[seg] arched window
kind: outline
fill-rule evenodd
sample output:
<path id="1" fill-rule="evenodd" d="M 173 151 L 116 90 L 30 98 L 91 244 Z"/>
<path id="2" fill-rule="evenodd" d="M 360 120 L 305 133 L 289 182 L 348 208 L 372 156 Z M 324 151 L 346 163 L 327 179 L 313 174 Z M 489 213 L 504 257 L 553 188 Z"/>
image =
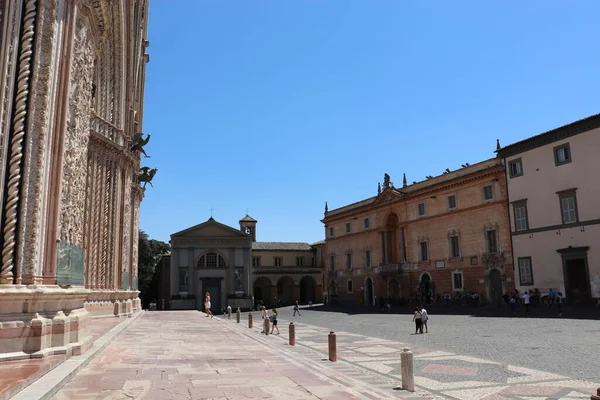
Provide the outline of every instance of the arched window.
<path id="1" fill-rule="evenodd" d="M 226 267 L 226 263 L 224 258 L 220 255 L 216 253 L 213 252 L 202 255 L 200 258 L 197 266 L 203 268 L 209 268 Z"/>

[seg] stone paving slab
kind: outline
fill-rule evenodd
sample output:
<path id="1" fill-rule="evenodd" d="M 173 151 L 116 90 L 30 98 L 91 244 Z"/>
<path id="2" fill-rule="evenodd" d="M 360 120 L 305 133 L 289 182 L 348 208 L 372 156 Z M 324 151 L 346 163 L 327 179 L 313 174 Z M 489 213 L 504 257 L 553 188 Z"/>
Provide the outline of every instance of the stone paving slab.
<path id="1" fill-rule="evenodd" d="M 126 330 L 52 398 L 57 400 L 102 399 L 118 400 L 133 399 L 298 399 L 435 399 L 425 392 L 413 393 L 394 389 L 400 385 L 399 379 L 387 380 L 375 376 L 371 381 L 347 366 L 320 359 L 310 358 L 294 349 L 284 346 L 281 341 L 248 329 L 244 330 L 232 320 L 211 319 L 196 311 L 146 313 Z"/>
<path id="2" fill-rule="evenodd" d="M 420 392 L 424 391 L 429 392 L 437 398 L 474 400 L 515 399 L 534 398 L 540 400 L 549 399 L 575 399 L 588 400 L 600 385 L 599 383 L 541 371 L 464 355 L 418 347 L 411 347 L 414 357 L 415 382 Z M 352 333 L 336 332 L 338 363 L 333 367 L 351 375 L 362 376 L 364 380 L 374 385 L 383 385 L 398 381 L 400 373 L 400 353 L 407 344 L 401 342 L 365 336 Z M 292 350 L 310 359 L 317 360 L 326 356 L 328 351 L 327 338 L 329 331 L 321 327 L 295 322 L 296 340 L 297 344 Z M 247 321 L 238 324 L 233 320 L 221 319 L 222 323 L 233 325 L 238 329 L 260 337 L 260 341 L 269 341 L 275 346 L 291 348 L 287 343 L 289 325 L 282 319 L 280 327 L 281 335 L 270 336 L 260 335 L 261 327 L 247 328 Z"/>

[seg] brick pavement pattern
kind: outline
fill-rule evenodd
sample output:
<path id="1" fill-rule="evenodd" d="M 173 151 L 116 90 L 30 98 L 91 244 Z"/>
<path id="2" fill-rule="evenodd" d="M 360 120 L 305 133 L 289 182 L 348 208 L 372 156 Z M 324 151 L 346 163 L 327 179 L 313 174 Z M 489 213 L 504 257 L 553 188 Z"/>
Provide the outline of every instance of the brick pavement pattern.
<path id="1" fill-rule="evenodd" d="M 251 331 L 246 324 L 237 324 L 234 319 L 205 318 L 203 313 L 191 311 L 187 312 L 147 312 L 128 328 L 96 358 L 54 396 L 54 400 L 81 399 L 129 400 L 134 399 L 258 399 L 267 398 L 290 399 L 435 399 L 426 392 L 411 393 L 394 389 L 401 385 L 398 379 L 374 375 L 367 380 L 347 363 L 330 363 L 314 357 L 314 353 L 306 353 L 289 347 L 283 338 L 287 338 L 287 328 L 281 335 L 265 336 L 260 334 L 260 328 Z"/>

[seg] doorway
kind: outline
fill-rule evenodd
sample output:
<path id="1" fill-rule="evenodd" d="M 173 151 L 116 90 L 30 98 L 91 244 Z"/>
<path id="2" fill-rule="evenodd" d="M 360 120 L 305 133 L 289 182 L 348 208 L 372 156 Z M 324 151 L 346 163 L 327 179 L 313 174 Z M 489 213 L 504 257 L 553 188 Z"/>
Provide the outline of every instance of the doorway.
<path id="1" fill-rule="evenodd" d="M 365 304 L 372 306 L 373 304 L 374 297 L 373 288 L 373 283 L 371 279 L 372 278 L 367 278 L 365 284 L 366 288 L 365 289 Z"/>
<path id="2" fill-rule="evenodd" d="M 564 260 L 565 289 L 567 301 L 571 304 L 587 303 L 591 300 L 591 296 L 589 276 L 587 269 L 587 265 L 586 258 L 572 258 Z"/>
<path id="3" fill-rule="evenodd" d="M 215 314 L 219 314 L 222 312 L 221 291 L 221 284 L 222 278 L 206 278 L 202 279 L 201 278 L 203 291 L 200 295 L 202 296 L 199 302 L 203 311 L 204 305 L 204 299 L 206 292 L 210 293 L 211 299 L 211 311 Z"/>
<path id="4" fill-rule="evenodd" d="M 503 291 L 501 273 L 496 269 L 492 269 L 489 274 L 490 293 L 489 293 L 492 304 L 501 304 L 502 301 Z"/>

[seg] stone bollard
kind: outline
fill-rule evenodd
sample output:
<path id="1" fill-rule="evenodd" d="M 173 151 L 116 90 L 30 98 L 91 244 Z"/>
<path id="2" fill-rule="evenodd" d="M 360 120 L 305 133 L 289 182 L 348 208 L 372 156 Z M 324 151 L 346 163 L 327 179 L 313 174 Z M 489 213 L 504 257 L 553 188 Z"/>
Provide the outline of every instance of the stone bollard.
<path id="1" fill-rule="evenodd" d="M 265 335 L 269 335 L 270 331 L 269 333 L 270 325 L 270 321 L 268 317 L 266 318 L 264 318 L 263 327 L 264 333 Z"/>
<path id="2" fill-rule="evenodd" d="M 228 305 L 227 308 L 228 319 L 230 320 L 231 318 L 232 313 L 232 309 L 230 305 Z"/>
<path id="3" fill-rule="evenodd" d="M 295 346 L 295 326 L 293 322 L 290 322 L 289 327 L 289 345 L 291 346 Z"/>
<path id="4" fill-rule="evenodd" d="M 240 323 L 241 319 L 241 311 L 238 305 L 236 313 L 236 322 L 239 323 Z"/>
<path id="5" fill-rule="evenodd" d="M 600 388 L 597 389 L 597 393 L 596 395 L 592 395 L 590 398 L 590 400 L 600 400 Z"/>
<path id="6" fill-rule="evenodd" d="M 253 327 L 253 317 L 251 313 L 249 313 L 248 318 L 248 328 L 252 329 Z"/>
<path id="7" fill-rule="evenodd" d="M 414 381 L 413 366 L 413 354 L 408 348 L 404 348 L 401 354 L 401 377 L 402 381 L 401 386 L 403 390 L 407 390 L 411 392 L 415 391 Z"/>
<path id="8" fill-rule="evenodd" d="M 335 333 L 331 330 L 328 336 L 329 359 L 329 361 L 334 362 L 338 361 L 337 360 L 336 337 Z"/>

